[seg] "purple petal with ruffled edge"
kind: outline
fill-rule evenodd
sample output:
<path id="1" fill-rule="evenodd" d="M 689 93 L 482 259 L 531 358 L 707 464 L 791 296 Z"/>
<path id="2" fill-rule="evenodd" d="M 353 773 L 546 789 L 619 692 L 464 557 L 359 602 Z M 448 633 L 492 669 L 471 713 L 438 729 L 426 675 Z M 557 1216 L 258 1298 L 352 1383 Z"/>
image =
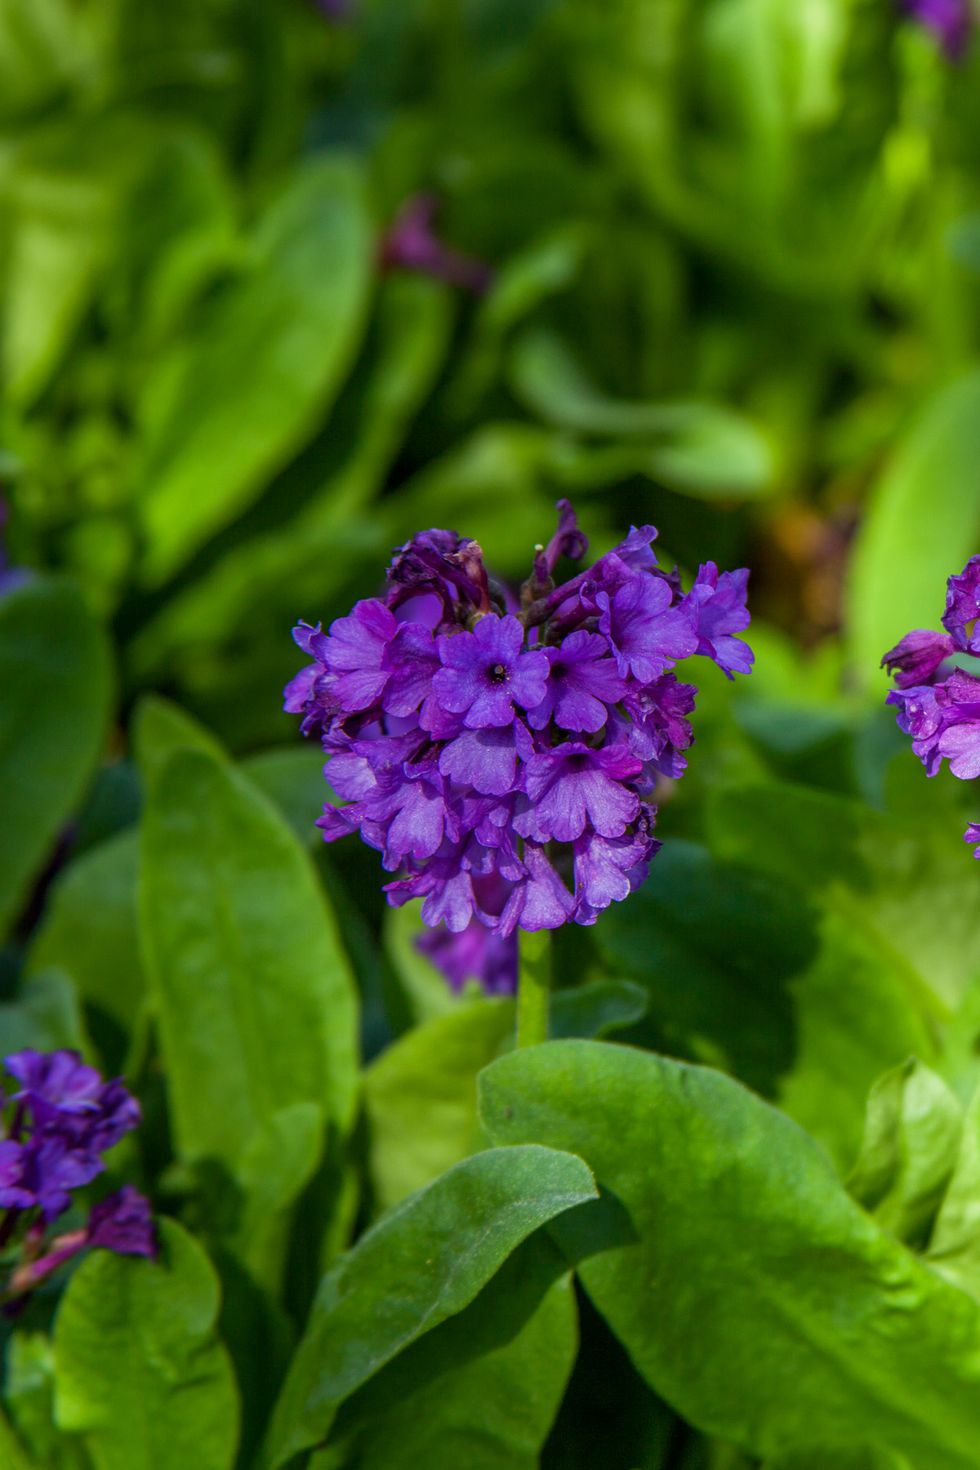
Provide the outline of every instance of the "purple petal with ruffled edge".
<path id="1" fill-rule="evenodd" d="M 594 749 L 577 742 L 571 742 L 532 757 L 527 764 L 525 785 L 529 808 L 515 819 L 515 828 L 524 837 L 542 843 L 552 840 L 569 843 L 580 836 L 588 824 L 603 835 L 613 837 L 621 835 L 639 812 L 639 796 L 624 783 L 641 772 L 642 763 L 624 747 Z"/>
<path id="2" fill-rule="evenodd" d="M 93 1247 L 111 1250 L 117 1254 L 136 1255 L 153 1259 L 157 1254 L 156 1238 L 149 1201 L 132 1186 L 126 1186 L 92 1207 L 87 1230 L 87 1243 Z"/>
<path id="3" fill-rule="evenodd" d="M 685 602 L 691 606 L 698 639 L 697 653 L 712 659 L 730 679 L 737 673 L 750 673 L 755 656 L 748 644 L 733 635 L 748 628 L 751 620 L 746 603 L 749 573 L 747 568 L 721 573 L 713 561 L 699 566 L 698 574 Z"/>
<path id="4" fill-rule="evenodd" d="M 539 704 L 544 696 L 550 664 L 542 651 L 522 652 L 524 629 L 516 617 L 488 615 L 479 621 L 474 632 L 441 637 L 436 641 L 442 666 L 433 678 L 433 693 L 445 710 L 462 716 L 467 728 L 474 729 L 505 726 L 515 718 L 515 705 L 529 710 Z"/>
<path id="5" fill-rule="evenodd" d="M 595 601 L 600 611 L 599 630 L 608 638 L 621 675 L 631 674 L 642 684 L 650 683 L 670 668 L 677 660 L 694 654 L 699 646 L 690 605 L 671 606 L 671 587 L 661 578 L 639 574 L 630 578 L 612 594 L 600 590 Z"/>
<path id="6" fill-rule="evenodd" d="M 980 654 L 980 639 L 975 626 L 980 613 L 980 556 L 974 556 L 967 563 L 962 573 L 949 577 L 947 584 L 946 608 L 942 618 L 943 624 L 958 649 Z"/>
<path id="7" fill-rule="evenodd" d="M 609 706 L 616 704 L 625 694 L 627 685 L 610 653 L 609 643 L 600 635 L 578 630 L 566 636 L 559 647 L 549 647 L 544 650 L 551 666 L 543 700 L 529 715 L 529 721 L 535 729 L 543 729 L 552 722 L 569 731 L 597 732 L 607 723 Z"/>
<path id="8" fill-rule="evenodd" d="M 654 813 L 648 807 L 646 819 L 636 829 L 617 838 L 606 838 L 594 832 L 586 832 L 574 845 L 575 867 L 576 921 L 590 925 L 613 902 L 622 901 L 646 879 L 651 859 L 661 844 L 652 835 Z"/>
<path id="9" fill-rule="evenodd" d="M 970 823 L 967 828 L 964 834 L 964 840 L 975 847 L 973 857 L 980 860 L 980 823 Z"/>
<path id="10" fill-rule="evenodd" d="M 941 665 L 955 650 L 954 638 L 947 634 L 942 634 L 929 630 L 912 630 L 882 658 L 881 665 L 894 677 L 897 689 L 905 689 L 927 683 L 932 679 Z"/>

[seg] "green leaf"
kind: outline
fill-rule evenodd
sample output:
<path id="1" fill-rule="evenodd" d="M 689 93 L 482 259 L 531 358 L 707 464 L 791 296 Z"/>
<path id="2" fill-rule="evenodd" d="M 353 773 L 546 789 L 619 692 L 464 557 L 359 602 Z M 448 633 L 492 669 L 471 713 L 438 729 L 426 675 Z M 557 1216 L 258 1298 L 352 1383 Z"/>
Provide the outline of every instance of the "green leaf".
<path id="1" fill-rule="evenodd" d="M 645 464 L 647 473 L 680 490 L 710 498 L 720 495 L 752 496 L 767 492 L 773 477 L 772 452 L 758 429 L 731 410 L 715 404 L 696 402 L 639 403 L 608 398 L 593 385 L 565 342 L 547 329 L 534 328 L 520 335 L 512 355 L 512 384 L 518 397 L 548 422 L 580 434 L 651 441 L 636 469 Z"/>
<path id="2" fill-rule="evenodd" d="M 339 1406 L 403 1350 L 470 1304 L 518 1245 L 539 1226 L 595 1195 L 591 1177 L 581 1160 L 568 1154 L 534 1147 L 492 1150 L 464 1161 L 387 1214 L 324 1279 L 273 1418 L 267 1460 L 273 1469 L 326 1437 Z"/>
<path id="3" fill-rule="evenodd" d="M 642 986 L 623 980 L 598 980 L 571 989 L 558 991 L 551 996 L 549 1033 L 552 1039 L 604 1037 L 615 1031 L 627 1028 L 642 1019 L 649 1005 L 649 996 Z"/>
<path id="4" fill-rule="evenodd" d="M 321 1157 L 323 1133 L 323 1111 L 312 1102 L 299 1102 L 277 1112 L 266 1129 L 254 1135 L 242 1156 L 238 1172 L 245 1191 L 245 1204 L 235 1232 L 236 1252 L 256 1281 L 267 1284 L 274 1294 L 278 1294 L 292 1206 L 313 1176 Z"/>
<path id="5" fill-rule="evenodd" d="M 491 1136 L 501 1143 L 537 1142 L 580 1151 L 595 1170 L 604 1201 L 551 1228 L 576 1257 L 584 1286 L 649 1383 L 693 1425 L 762 1457 L 811 1446 L 816 1425 L 823 1442 L 844 1447 L 874 1444 L 908 1456 L 918 1470 L 966 1470 L 975 1463 L 980 1421 L 979 1307 L 884 1232 L 845 1194 L 820 1148 L 789 1119 L 722 1074 L 620 1046 L 597 1042 L 554 1042 L 500 1059 L 482 1075 L 482 1117 Z"/>
<path id="6" fill-rule="evenodd" d="M 61 827 L 74 810 L 100 754 L 106 730 L 111 695 L 110 658 L 104 633 L 87 610 L 79 592 L 69 584 L 39 579 L 0 600 L 0 788 L 3 792 L 3 841 L 0 845 L 0 934 L 6 929 L 25 899 L 32 880 L 47 859 Z"/>
<path id="7" fill-rule="evenodd" d="M 847 1182 L 848 1191 L 885 1229 L 914 1248 L 924 1247 L 956 1163 L 963 1122 L 959 1103 L 941 1078 L 913 1058 L 876 1081 L 869 1097 L 864 1138 L 859 1156 Z"/>
<path id="8" fill-rule="evenodd" d="M 4 1470 L 38 1470 L 29 1458 L 25 1450 L 17 1438 L 6 1417 L 0 1408 L 0 1464 L 4 1465 Z"/>
<path id="9" fill-rule="evenodd" d="M 159 368 L 148 394 L 143 506 L 148 548 L 144 576 L 154 586 L 169 577 L 199 546 L 239 514 L 309 437 L 323 418 L 348 369 L 362 330 L 373 267 L 372 240 L 362 177 L 350 161 L 323 156 L 295 172 L 288 188 L 261 221 L 252 243 L 252 258 L 246 274 L 215 297 L 202 313 L 194 336 L 185 338 Z"/>
<path id="10" fill-rule="evenodd" d="M 935 1269 L 980 1301 L 980 1089 L 972 1099 L 963 1119 L 960 1147 L 929 1244 L 928 1259 Z"/>
<path id="11" fill-rule="evenodd" d="M 21 985 L 15 1000 L 0 1004 L 0 1044 L 5 1055 L 28 1047 L 43 1051 L 69 1047 L 90 1053 L 75 991 L 69 977 L 52 967 L 32 976 Z"/>
<path id="12" fill-rule="evenodd" d="M 370 1133 L 370 1172 L 379 1209 L 385 1210 L 482 1146 L 476 1103 L 476 1076 L 514 1034 L 514 1006 L 511 1000 L 480 999 L 413 1028 L 384 1051 L 364 1074 L 364 1100 Z"/>
<path id="13" fill-rule="evenodd" d="M 73 1276 L 61 1303 L 55 1325 L 56 1413 L 60 1428 L 83 1435 L 97 1470 L 212 1470 L 229 1470 L 234 1461 L 238 1435 L 238 1401 L 231 1365 L 215 1331 L 219 1302 L 218 1281 L 201 1247 L 173 1221 L 161 1222 L 162 1255 L 158 1262 L 94 1251 Z"/>
<path id="14" fill-rule="evenodd" d="M 980 450 L 980 371 L 975 370 L 939 390 L 909 430 L 878 485 L 862 523 L 853 557 L 849 599 L 853 680 L 865 687 L 873 685 L 881 658 L 910 628 L 937 628 L 944 605 L 946 577 L 961 569 L 975 549 L 980 523 L 980 487 L 975 470 Z M 883 698 L 885 677 L 879 676 Z"/>
<path id="15" fill-rule="evenodd" d="M 517 1249 L 469 1307 L 422 1338 L 377 1375 L 341 1409 L 332 1443 L 312 1459 L 311 1470 L 340 1470 L 354 1462 L 362 1470 L 413 1470 L 419 1466 L 466 1466 L 466 1470 L 537 1470 L 542 1446 L 556 1414 L 575 1358 L 577 1334 L 576 1307 L 567 1265 L 544 1231 L 538 1231 Z"/>
<path id="16" fill-rule="evenodd" d="M 141 699 L 135 713 L 132 728 L 132 741 L 138 767 L 147 791 L 151 789 L 175 751 L 189 749 L 202 751 L 218 760 L 228 759 L 224 748 L 211 732 L 179 706 L 155 694 L 148 694 Z"/>
<path id="17" fill-rule="evenodd" d="M 319 747 L 290 746 L 261 752 L 242 761 L 241 769 L 250 781 L 277 806 L 304 847 L 321 848 L 323 840 L 321 831 L 315 824 L 326 802 L 336 800 L 324 777 L 324 755 Z"/>
<path id="18" fill-rule="evenodd" d="M 186 1160 L 212 1160 L 234 1171 L 251 1143 L 285 1106 L 309 1101 L 326 1108 L 331 1121 L 344 1131 L 352 1121 L 357 1085 L 357 1007 L 353 983 L 332 916 L 309 860 L 281 817 L 239 773 L 202 751 L 180 750 L 170 759 L 151 791 L 144 822 L 141 868 L 141 921 L 148 972 L 156 999 L 177 1147 Z"/>
<path id="19" fill-rule="evenodd" d="M 113 837 L 75 859 L 54 883 L 44 917 L 28 956 L 30 973 L 55 967 L 69 974 L 83 1001 L 106 1014 L 128 1033 L 145 996 L 145 980 L 139 946 L 137 904 L 139 837 L 134 828 Z"/>

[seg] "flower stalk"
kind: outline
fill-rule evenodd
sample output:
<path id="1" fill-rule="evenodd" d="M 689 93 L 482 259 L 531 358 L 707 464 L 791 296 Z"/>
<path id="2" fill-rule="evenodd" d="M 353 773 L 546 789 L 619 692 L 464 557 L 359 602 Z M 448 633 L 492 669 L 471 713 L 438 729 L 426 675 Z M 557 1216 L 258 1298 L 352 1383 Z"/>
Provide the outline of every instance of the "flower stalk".
<path id="1" fill-rule="evenodd" d="M 552 961 L 551 933 L 547 929 L 536 932 L 521 932 L 519 947 L 519 968 L 517 998 L 517 1044 L 519 1048 L 538 1044 L 548 1039 Z"/>

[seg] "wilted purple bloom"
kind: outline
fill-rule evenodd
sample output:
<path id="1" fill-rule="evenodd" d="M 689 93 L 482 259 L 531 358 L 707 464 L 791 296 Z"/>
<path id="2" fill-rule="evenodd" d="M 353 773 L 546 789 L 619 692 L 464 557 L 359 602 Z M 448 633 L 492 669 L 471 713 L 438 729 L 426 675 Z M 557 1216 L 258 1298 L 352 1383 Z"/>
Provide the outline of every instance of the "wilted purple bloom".
<path id="1" fill-rule="evenodd" d="M 87 1243 L 94 1247 L 111 1250 L 120 1254 L 139 1255 L 153 1259 L 158 1252 L 149 1201 L 132 1186 L 125 1186 L 93 1207 L 90 1213 L 87 1234 Z"/>
<path id="2" fill-rule="evenodd" d="M 905 689 L 922 684 L 932 678 L 944 660 L 955 651 L 954 639 L 949 635 L 927 630 L 913 630 L 883 657 L 882 664 L 894 678 L 898 689 Z"/>
<path id="3" fill-rule="evenodd" d="M 656 848 L 653 798 L 659 777 L 682 775 L 693 736 L 690 724 L 696 689 L 678 681 L 673 665 L 694 652 L 713 659 L 728 673 L 749 669 L 752 654 L 734 635 L 746 627 L 745 573 L 727 574 L 707 562 L 686 597 L 677 572 L 660 569 L 652 550 L 655 528 L 638 527 L 593 566 L 556 587 L 552 580 L 560 558 L 583 556 L 587 546 L 569 504 L 562 501 L 555 537 L 535 551 L 531 572 L 519 595 L 488 576 L 479 544 L 446 530 L 422 531 L 394 553 L 383 597 L 362 602 L 326 631 L 301 623 L 293 635 L 313 662 L 286 687 L 286 707 L 301 716 L 303 732 L 320 731 L 328 779 L 344 806 L 327 805 L 318 824 L 329 842 L 355 832 L 381 852 L 385 869 L 396 875 L 384 890 L 393 906 L 420 899 L 423 922 L 438 931 L 421 944 L 456 987 L 472 974 L 490 991 L 512 990 L 516 976 L 515 932 L 589 923 L 642 882 Z"/>
<path id="4" fill-rule="evenodd" d="M 972 10 L 970 0 L 902 0 L 903 9 L 924 27 L 932 32 L 949 59 L 956 60 L 963 54 L 969 41 L 973 23 Z"/>
<path id="5" fill-rule="evenodd" d="M 411 197 L 404 205 L 382 241 L 380 258 L 383 269 L 404 268 L 428 275 L 480 295 L 488 288 L 493 278 L 493 272 L 484 262 L 454 250 L 442 242 L 435 233 L 434 223 L 438 205 L 435 197 L 427 193 Z"/>
<path id="6" fill-rule="evenodd" d="M 980 637 L 977 633 L 975 626 L 980 613 L 980 556 L 974 556 L 968 562 L 962 573 L 948 578 L 946 608 L 941 621 L 958 649 L 980 655 Z"/>

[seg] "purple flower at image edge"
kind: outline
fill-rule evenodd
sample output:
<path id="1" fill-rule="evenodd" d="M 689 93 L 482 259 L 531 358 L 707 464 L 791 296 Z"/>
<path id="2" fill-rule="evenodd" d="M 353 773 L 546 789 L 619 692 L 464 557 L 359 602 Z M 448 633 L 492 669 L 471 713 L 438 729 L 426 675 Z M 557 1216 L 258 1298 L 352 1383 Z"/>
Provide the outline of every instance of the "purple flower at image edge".
<path id="1" fill-rule="evenodd" d="M 434 931 L 418 942 L 456 990 L 474 977 L 491 993 L 511 993 L 517 981 L 517 932 L 590 924 L 612 903 L 623 901 L 643 881 L 655 852 L 656 788 L 663 777 L 680 778 L 686 767 L 697 688 L 674 673 L 678 660 L 700 655 L 731 677 L 751 669 L 752 651 L 738 636 L 748 626 L 747 571 L 721 572 L 708 561 L 685 595 L 677 569 L 662 569 L 652 549 L 655 527 L 638 527 L 590 568 L 556 583 L 559 561 L 582 559 L 588 547 L 568 501 L 560 501 L 557 533 L 536 551 L 523 588 L 511 589 L 489 576 L 479 544 L 448 530 L 421 531 L 392 555 L 383 596 L 363 600 L 327 629 L 301 622 L 293 635 L 311 662 L 290 681 L 283 698 L 306 734 L 317 734 L 328 759 L 326 775 L 341 804 L 328 802 L 318 823 L 328 843 L 356 832 L 381 854 L 390 905 L 421 899 L 422 922 Z"/>
<path id="2" fill-rule="evenodd" d="M 973 16 L 971 0 L 900 0 L 902 11 L 933 34 L 948 59 L 955 61 L 962 57 L 969 43 L 973 27 Z"/>

